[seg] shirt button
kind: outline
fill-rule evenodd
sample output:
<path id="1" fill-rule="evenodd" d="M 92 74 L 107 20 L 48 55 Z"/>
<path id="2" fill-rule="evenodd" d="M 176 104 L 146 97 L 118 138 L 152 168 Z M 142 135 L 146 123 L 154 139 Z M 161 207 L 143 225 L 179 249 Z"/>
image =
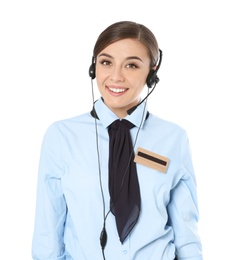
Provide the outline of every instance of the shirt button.
<path id="1" fill-rule="evenodd" d="M 123 252 L 122 250 L 123 254 L 127 254 L 127 250 L 123 250 Z"/>

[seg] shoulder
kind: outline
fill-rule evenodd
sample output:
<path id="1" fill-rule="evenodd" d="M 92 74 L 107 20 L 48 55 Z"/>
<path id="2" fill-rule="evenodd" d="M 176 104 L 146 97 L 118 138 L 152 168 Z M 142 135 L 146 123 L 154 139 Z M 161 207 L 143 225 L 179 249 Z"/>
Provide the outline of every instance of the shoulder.
<path id="1" fill-rule="evenodd" d="M 161 133 L 164 133 L 166 130 L 168 133 L 173 132 L 181 134 L 185 134 L 186 132 L 186 130 L 180 125 L 174 122 L 164 119 L 153 114 L 150 114 L 148 119 L 146 123 L 147 123 L 147 127 L 156 130 L 161 131 Z"/>
<path id="2" fill-rule="evenodd" d="M 55 121 L 48 127 L 52 126 L 53 127 L 71 126 L 84 124 L 88 124 L 92 122 L 93 122 L 93 118 L 90 113 L 91 112 L 87 112 L 87 113 L 82 114 L 68 118 L 63 119 Z"/>
<path id="3" fill-rule="evenodd" d="M 82 129 L 86 129 L 88 126 L 93 124 L 93 119 L 89 112 L 83 114 L 68 118 L 62 119 L 55 121 L 49 125 L 46 131 L 45 135 L 61 134 L 64 135 L 70 132 L 79 131 Z"/>

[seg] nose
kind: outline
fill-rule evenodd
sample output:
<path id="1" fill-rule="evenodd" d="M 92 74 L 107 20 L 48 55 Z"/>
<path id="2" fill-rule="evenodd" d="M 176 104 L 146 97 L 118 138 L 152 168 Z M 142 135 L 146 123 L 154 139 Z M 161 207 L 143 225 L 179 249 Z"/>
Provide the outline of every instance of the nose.
<path id="1" fill-rule="evenodd" d="M 110 75 L 112 81 L 117 82 L 124 81 L 124 77 L 123 73 L 122 68 L 121 68 L 118 66 L 114 66 L 111 73 L 111 77 Z"/>

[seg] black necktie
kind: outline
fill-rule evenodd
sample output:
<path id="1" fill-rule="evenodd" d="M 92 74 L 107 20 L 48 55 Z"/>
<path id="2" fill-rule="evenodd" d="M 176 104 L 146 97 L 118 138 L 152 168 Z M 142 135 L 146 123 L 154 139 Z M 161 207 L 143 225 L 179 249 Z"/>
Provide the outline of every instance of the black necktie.
<path id="1" fill-rule="evenodd" d="M 130 129 L 134 127 L 132 123 L 124 119 L 120 120 L 116 120 L 110 125 L 108 130 L 110 138 L 109 145 L 109 181 L 110 203 L 110 209 L 115 217 L 118 233 L 122 244 L 135 225 L 138 219 L 140 211 L 140 192 L 134 156 L 133 146 L 130 134 Z"/>

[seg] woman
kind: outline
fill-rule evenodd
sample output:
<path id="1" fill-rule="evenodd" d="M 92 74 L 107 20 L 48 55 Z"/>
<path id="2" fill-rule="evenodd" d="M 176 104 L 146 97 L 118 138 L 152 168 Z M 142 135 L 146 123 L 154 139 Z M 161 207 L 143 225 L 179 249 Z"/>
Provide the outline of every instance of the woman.
<path id="1" fill-rule="evenodd" d="M 147 110 L 147 98 L 159 80 L 157 73 L 161 63 L 162 53 L 152 32 L 143 25 L 128 21 L 113 23 L 101 33 L 94 47 L 92 63 L 89 70 L 89 75 L 92 80 L 96 79 L 101 98 L 94 102 L 94 96 L 92 111 L 76 117 L 56 122 L 49 127 L 45 135 L 41 152 L 38 181 L 36 216 L 32 250 L 33 259 L 115 260 L 119 259 L 144 260 L 171 260 L 175 259 L 202 260 L 201 244 L 197 230 L 198 213 L 195 174 L 192 165 L 186 132 L 178 125 L 159 118 Z M 149 92 L 144 99 L 140 99 L 146 84 Z"/>

